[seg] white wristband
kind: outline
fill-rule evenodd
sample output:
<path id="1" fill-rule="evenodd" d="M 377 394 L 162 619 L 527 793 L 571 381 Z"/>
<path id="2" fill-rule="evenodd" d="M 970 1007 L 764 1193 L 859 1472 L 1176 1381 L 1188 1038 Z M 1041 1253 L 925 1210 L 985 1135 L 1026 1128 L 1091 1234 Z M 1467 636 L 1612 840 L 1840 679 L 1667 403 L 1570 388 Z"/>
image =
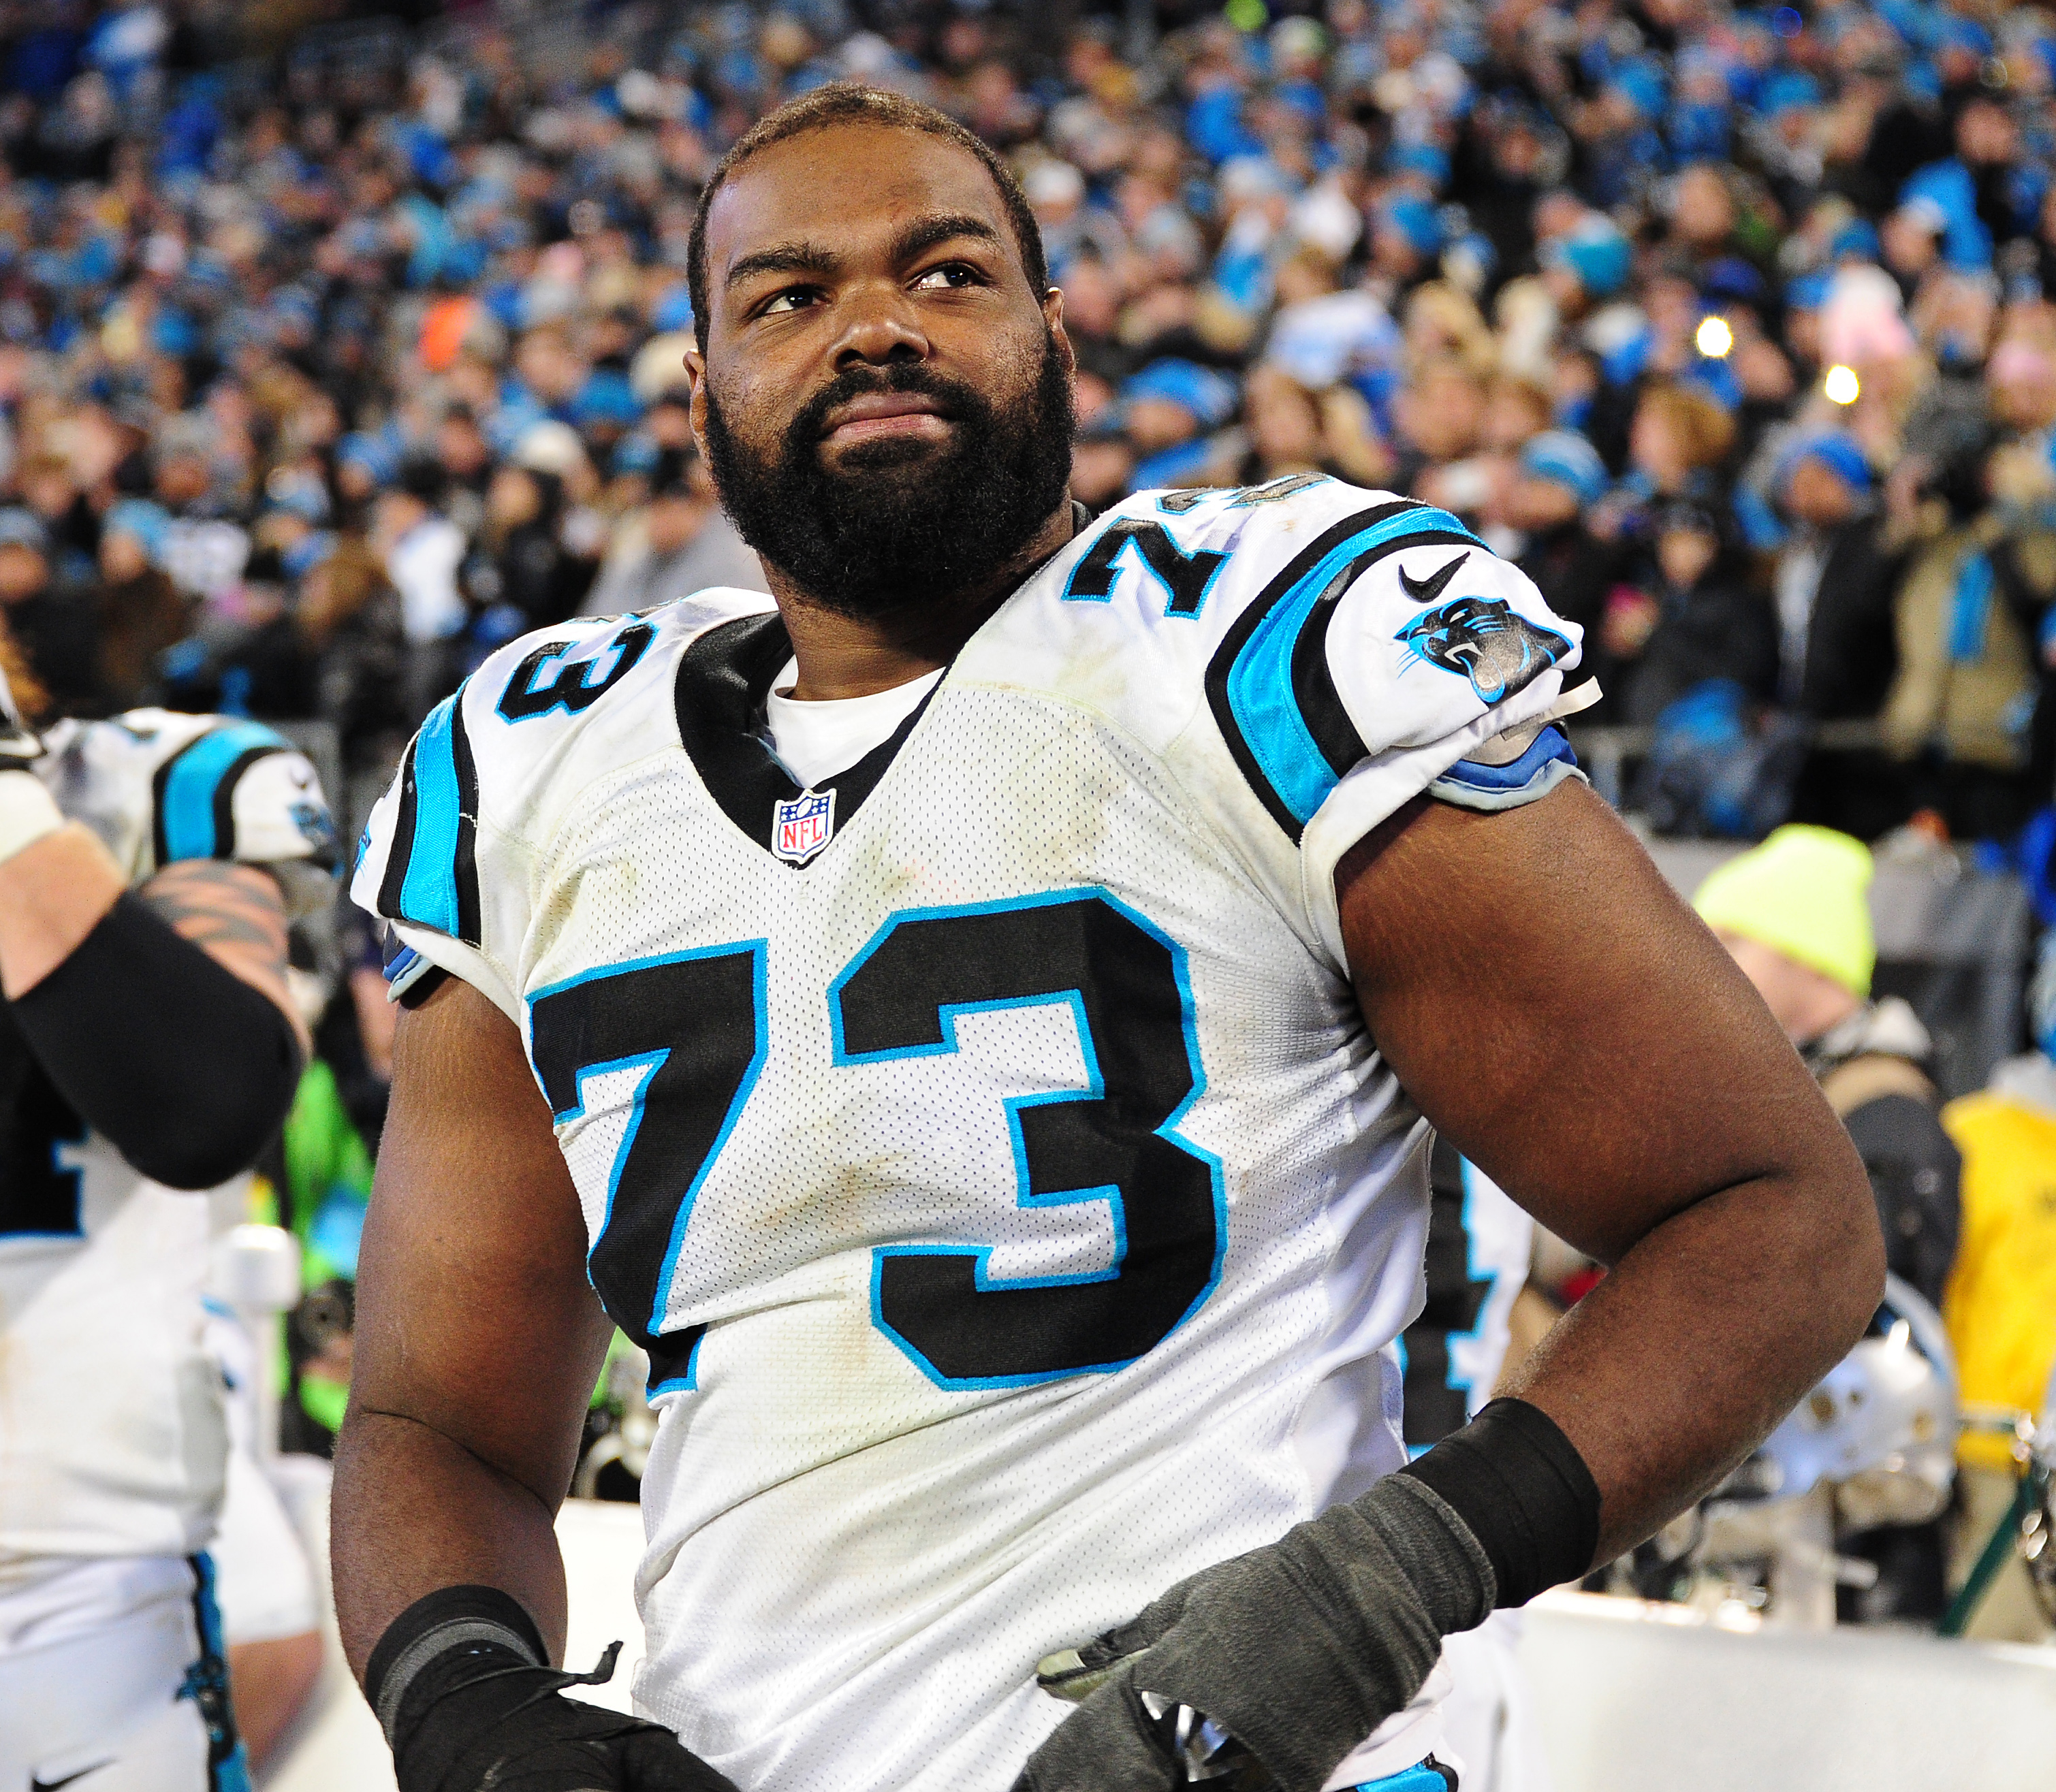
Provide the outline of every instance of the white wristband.
<path id="1" fill-rule="evenodd" d="M 0 771 L 0 862 L 5 862 L 32 844 L 65 825 L 65 819 L 47 789 L 33 773 L 24 770 Z"/>

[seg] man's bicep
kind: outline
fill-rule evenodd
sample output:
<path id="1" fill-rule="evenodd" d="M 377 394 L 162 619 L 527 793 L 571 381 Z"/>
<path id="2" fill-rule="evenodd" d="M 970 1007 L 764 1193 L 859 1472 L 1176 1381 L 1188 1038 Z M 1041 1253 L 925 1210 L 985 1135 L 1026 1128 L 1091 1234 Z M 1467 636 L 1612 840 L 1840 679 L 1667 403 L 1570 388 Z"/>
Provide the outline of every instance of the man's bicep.
<path id="1" fill-rule="evenodd" d="M 1611 1261 L 1666 1216 L 1711 1192 L 1776 1170 L 1784 1119 L 1825 1113 L 1812 1081 L 1753 992 L 1605 803 L 1576 782 L 1527 807 L 1486 815 L 1426 801 L 1346 856 L 1336 874 L 1342 927 L 1359 1005 L 1384 1056 L 1437 1129 L 1548 1226 L 1580 1247 Z"/>
<path id="2" fill-rule="evenodd" d="M 198 945 L 224 969 L 267 997 L 287 1016 L 305 1056 L 311 1052 L 306 1028 L 293 1001 L 287 981 L 288 922 L 279 886 L 270 872 L 256 866 L 209 859 L 177 860 L 159 871 L 140 889 L 141 899 L 184 937 Z"/>
<path id="3" fill-rule="evenodd" d="M 513 1024 L 484 996 L 453 977 L 400 1019 L 394 1044 L 393 1095 L 360 1259 L 352 1404 L 429 1425 L 555 1506 L 570 1483 L 584 1412 L 611 1329 L 585 1277 L 586 1236 L 575 1193 Z"/>

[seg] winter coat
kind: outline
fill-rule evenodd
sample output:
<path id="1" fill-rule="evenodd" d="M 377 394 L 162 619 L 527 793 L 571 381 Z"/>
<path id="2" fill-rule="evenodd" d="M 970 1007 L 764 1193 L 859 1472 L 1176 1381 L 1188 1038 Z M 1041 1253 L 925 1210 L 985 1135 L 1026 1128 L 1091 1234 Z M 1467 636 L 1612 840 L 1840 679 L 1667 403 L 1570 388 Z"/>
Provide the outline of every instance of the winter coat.
<path id="1" fill-rule="evenodd" d="M 2018 772 L 2026 765 L 2037 680 L 2028 633 L 2013 601 L 2018 580 L 2001 577 L 2003 523 L 1990 514 L 1935 539 L 1913 562 L 1899 594 L 1895 620 L 1900 664 L 1881 718 L 1888 748 L 1898 758 L 1910 759 L 1938 747 L 1950 762 Z"/>
<path id="2" fill-rule="evenodd" d="M 1816 720 L 1867 719 L 1877 714 L 1892 685 L 1899 657 L 1893 626 L 1894 606 L 1904 565 L 1904 557 L 1881 547 L 1882 524 L 1874 517 L 1864 515 L 1830 531 L 1807 632 L 1806 656 L 1798 708 Z"/>
<path id="3" fill-rule="evenodd" d="M 1680 697 L 1710 678 L 1731 681 L 1752 698 L 1768 701 L 1775 693 L 1778 661 L 1778 638 L 1776 622 L 1767 603 L 1739 583 L 1727 581 L 1718 566 L 1687 591 L 1659 590 L 1661 618 L 1627 675 L 1625 689 L 1625 718 L 1630 724 L 1648 724 Z"/>
<path id="4" fill-rule="evenodd" d="M 1957 1357 L 1961 1393 L 1964 1399 L 2038 1411 L 2056 1358 L 2056 1064 L 2038 1052 L 2001 1064 L 1986 1090 L 1949 1104 L 1942 1119 L 1963 1155 L 1963 1232 L 1961 1253 L 1947 1289 L 1943 1311 Z M 2012 1472 L 2009 1439 L 1966 1436 L 1959 1447 L 1964 1460 Z"/>

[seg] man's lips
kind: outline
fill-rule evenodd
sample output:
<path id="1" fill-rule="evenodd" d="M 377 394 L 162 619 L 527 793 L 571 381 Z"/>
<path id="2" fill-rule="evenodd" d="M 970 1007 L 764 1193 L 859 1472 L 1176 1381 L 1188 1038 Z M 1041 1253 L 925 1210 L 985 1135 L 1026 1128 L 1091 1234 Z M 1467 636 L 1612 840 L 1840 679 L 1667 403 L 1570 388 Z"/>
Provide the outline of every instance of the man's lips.
<path id="1" fill-rule="evenodd" d="M 939 436 L 947 426 L 938 401 L 919 393 L 888 393 L 861 396 L 831 412 L 824 431 L 824 440 L 847 444 L 881 438 L 905 436 Z"/>

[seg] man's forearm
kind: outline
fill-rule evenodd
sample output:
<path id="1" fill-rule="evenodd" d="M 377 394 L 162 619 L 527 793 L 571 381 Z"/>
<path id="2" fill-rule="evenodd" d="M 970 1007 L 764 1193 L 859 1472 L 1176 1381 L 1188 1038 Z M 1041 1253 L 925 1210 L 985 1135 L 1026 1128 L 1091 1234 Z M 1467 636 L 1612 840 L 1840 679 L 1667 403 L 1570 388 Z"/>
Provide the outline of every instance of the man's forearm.
<path id="1" fill-rule="evenodd" d="M 334 1592 L 342 1638 L 351 1670 L 362 1680 L 370 1653 L 389 1624 L 415 1601 L 446 1585 L 477 1585 L 499 1587 L 518 1601 L 534 1618 L 554 1660 L 561 1661 L 565 1639 L 567 1591 L 552 1513 L 536 1494 L 428 1425 L 391 1414 L 354 1409 L 339 1435 L 336 1450 L 331 1550 Z"/>
<path id="2" fill-rule="evenodd" d="M 1829 1158 L 1804 1171 L 1759 1179 L 1716 1193 L 1660 1224 L 1626 1253 L 1610 1274 L 1554 1328 L 1504 1390 L 1543 1408 L 1575 1443 L 1603 1493 L 1599 1561 L 1610 1560 L 1656 1530 L 1718 1482 L 1850 1348 L 1875 1311 L 1883 1286 L 1883 1244 L 1861 1168 L 1852 1151 L 1844 1163 Z"/>

